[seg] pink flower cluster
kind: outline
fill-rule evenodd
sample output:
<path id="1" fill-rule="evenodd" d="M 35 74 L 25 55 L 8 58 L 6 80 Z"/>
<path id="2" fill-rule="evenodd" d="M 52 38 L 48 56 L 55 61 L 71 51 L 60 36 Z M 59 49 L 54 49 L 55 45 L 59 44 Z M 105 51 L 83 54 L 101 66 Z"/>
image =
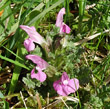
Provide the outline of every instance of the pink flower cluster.
<path id="1" fill-rule="evenodd" d="M 73 79 L 69 79 L 69 78 L 66 72 L 64 72 L 61 77 L 60 80 L 55 81 L 53 84 L 54 89 L 56 90 L 59 95 L 66 96 L 70 94 L 71 93 L 73 93 L 78 90 L 79 86 L 79 80 L 75 78 Z M 26 59 L 30 60 L 35 64 L 37 65 L 32 69 L 31 74 L 31 78 L 34 78 L 40 81 L 40 82 L 44 82 L 45 81 L 47 76 L 46 75 L 43 71 L 44 70 L 49 66 L 49 64 L 39 56 L 30 54 L 26 56 Z M 24 25 L 20 25 L 20 28 L 24 30 L 29 36 L 29 38 L 24 41 L 24 45 L 25 47 L 28 52 L 33 51 L 35 48 L 35 43 L 39 44 L 40 46 L 42 43 L 46 43 L 45 39 L 36 31 L 35 27 L 31 26 L 33 27 L 26 26 Z M 59 12 L 57 17 L 56 24 L 57 27 L 60 27 L 60 34 L 65 33 L 70 33 L 70 27 L 66 25 L 63 21 L 63 16 L 65 13 L 65 8 L 62 8 Z M 37 70 L 37 74 L 36 72 Z"/>

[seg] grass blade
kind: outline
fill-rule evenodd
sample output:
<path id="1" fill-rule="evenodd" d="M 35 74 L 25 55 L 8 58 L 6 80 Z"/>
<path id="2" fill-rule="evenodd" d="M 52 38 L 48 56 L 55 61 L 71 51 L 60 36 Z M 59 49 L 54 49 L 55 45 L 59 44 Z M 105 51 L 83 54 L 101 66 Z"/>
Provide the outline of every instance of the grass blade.
<path id="1" fill-rule="evenodd" d="M 9 95 L 15 91 L 16 85 L 21 71 L 22 67 L 20 66 L 15 66 L 13 73 L 13 75 L 11 81 L 10 88 L 8 93 Z M 24 49 L 26 48 L 20 46 L 17 51 L 16 55 L 17 55 L 23 58 L 25 54 L 26 49 L 25 51 Z M 16 57 L 16 62 L 17 60 L 20 64 L 21 62 L 24 67 L 24 62 L 23 62 L 17 58 Z M 26 69 L 29 70 L 29 69 L 30 68 Z M 27 67 L 26 66 L 26 68 L 27 68 Z"/>
<path id="2" fill-rule="evenodd" d="M 0 58 L 4 60 L 14 64 L 18 67 L 19 65 L 19 67 L 24 68 L 28 70 L 29 70 L 29 68 L 25 66 L 25 65 L 18 62 L 19 61 L 15 61 L 13 60 L 8 58 L 1 55 L 0 54 Z"/>
<path id="3" fill-rule="evenodd" d="M 79 31 L 80 32 L 81 32 L 82 26 L 82 21 L 84 14 L 85 7 L 86 1 L 87 0 L 79 0 L 79 29 L 78 27 Z"/>
<path id="4" fill-rule="evenodd" d="M 12 51 L 4 46 L 1 47 L 3 47 L 9 52 L 21 60 L 24 61 L 22 58 L 17 55 Z"/>

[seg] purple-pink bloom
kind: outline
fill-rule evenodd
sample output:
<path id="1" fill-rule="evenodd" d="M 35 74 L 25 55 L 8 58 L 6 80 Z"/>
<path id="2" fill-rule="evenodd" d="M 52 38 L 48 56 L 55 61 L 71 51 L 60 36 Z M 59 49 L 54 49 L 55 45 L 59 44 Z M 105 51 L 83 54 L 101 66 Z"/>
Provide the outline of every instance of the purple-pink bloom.
<path id="1" fill-rule="evenodd" d="M 63 22 L 63 16 L 65 13 L 65 8 L 62 8 L 59 12 L 57 16 L 56 25 L 57 27 L 61 27 L 61 26 Z"/>
<path id="2" fill-rule="evenodd" d="M 29 38 L 24 41 L 24 45 L 27 51 L 29 52 L 34 50 L 35 49 L 35 45 L 33 41 L 34 40 L 32 40 Z"/>
<path id="3" fill-rule="evenodd" d="M 63 22 L 63 16 L 65 13 L 65 8 L 62 8 L 59 12 L 57 16 L 56 25 L 58 27 L 60 27 L 60 34 L 65 33 L 70 33 L 71 30 L 70 27 Z"/>
<path id="4" fill-rule="evenodd" d="M 20 25 L 20 28 L 24 30 L 29 36 L 31 39 L 32 40 L 34 40 L 32 41 L 38 44 L 46 43 L 44 39 L 36 30 L 34 26 L 30 27 L 25 25 Z"/>
<path id="5" fill-rule="evenodd" d="M 46 75 L 42 70 L 46 69 L 49 65 L 48 63 L 39 56 L 35 55 L 28 55 L 27 54 L 26 59 L 32 60 L 31 61 L 36 64 L 36 67 L 32 69 L 31 74 L 31 78 L 34 78 L 40 81 L 40 82 L 44 82 L 46 79 Z M 36 70 L 39 72 L 35 73 L 35 71 Z"/>
<path id="6" fill-rule="evenodd" d="M 71 79 L 70 80 L 66 72 L 63 72 L 62 76 L 61 76 L 60 80 L 55 81 L 53 84 L 54 89 L 56 90 L 59 95 L 66 96 L 70 94 L 71 93 L 73 93 L 78 90 L 79 86 L 79 80 L 75 78 Z"/>
<path id="7" fill-rule="evenodd" d="M 31 78 L 35 78 L 36 79 L 41 81 L 39 82 L 42 82 L 46 80 L 46 74 L 43 72 L 42 71 L 39 67 L 35 67 L 31 72 Z M 38 71 L 36 75 L 35 70 L 37 70 Z"/>
<path id="8" fill-rule="evenodd" d="M 60 33 L 65 33 L 69 34 L 71 30 L 69 26 L 64 23 L 63 23 L 60 29 Z"/>

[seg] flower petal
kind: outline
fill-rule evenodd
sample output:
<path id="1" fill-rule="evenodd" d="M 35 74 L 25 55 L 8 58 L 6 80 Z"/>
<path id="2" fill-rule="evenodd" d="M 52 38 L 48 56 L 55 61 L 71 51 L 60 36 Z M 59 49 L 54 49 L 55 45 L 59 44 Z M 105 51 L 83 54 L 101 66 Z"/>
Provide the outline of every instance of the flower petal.
<path id="1" fill-rule="evenodd" d="M 67 95 L 63 90 L 62 83 L 61 85 L 61 80 L 58 80 L 54 82 L 53 85 L 54 89 L 56 90 L 58 94 L 63 96 L 67 96 Z"/>
<path id="2" fill-rule="evenodd" d="M 68 95 L 66 91 L 64 91 L 64 88 L 60 85 L 59 89 L 57 91 L 58 94 L 62 96 L 67 96 Z"/>
<path id="3" fill-rule="evenodd" d="M 63 23 L 61 27 L 60 28 L 60 34 L 65 33 L 69 34 L 71 30 L 69 26 Z"/>
<path id="4" fill-rule="evenodd" d="M 67 86 L 68 86 L 68 90 L 67 88 L 68 92 L 73 93 L 79 89 L 79 80 L 75 78 L 70 80 L 69 81 L 69 82 Z"/>
<path id="5" fill-rule="evenodd" d="M 70 88 L 66 85 L 62 85 L 63 96 L 67 96 L 71 93 L 73 93 L 69 90 L 67 89 Z"/>
<path id="6" fill-rule="evenodd" d="M 61 26 L 63 22 L 63 16 L 65 13 L 65 8 L 62 8 L 59 12 L 57 16 L 56 25 L 57 27 L 61 27 Z"/>
<path id="7" fill-rule="evenodd" d="M 29 39 L 31 38 L 27 39 L 24 41 L 24 45 L 27 51 L 29 52 L 34 50 L 35 49 L 35 45 L 31 39 Z"/>
<path id="8" fill-rule="evenodd" d="M 69 79 L 69 78 L 66 72 L 63 72 L 63 73 L 60 80 L 55 81 L 53 84 L 54 89 L 56 90 L 59 95 L 66 96 L 70 94 L 70 93 L 74 93 L 77 89 L 78 91 L 79 85 L 79 80 L 75 78 L 73 79 Z"/>
<path id="9" fill-rule="evenodd" d="M 60 86 L 61 80 L 58 80 L 54 82 L 53 85 L 54 89 L 57 91 L 61 85 Z"/>
<path id="10" fill-rule="evenodd" d="M 69 81 L 70 80 L 66 72 L 63 72 L 62 76 L 61 77 L 61 82 L 64 83 L 62 82 L 66 80 Z"/>
<path id="11" fill-rule="evenodd" d="M 73 93 L 78 90 L 79 86 L 79 80 L 75 78 L 73 79 L 72 79 L 68 81 L 68 85 L 62 85 L 62 92 L 63 96 L 66 96 L 72 93 Z M 60 90 L 61 90 L 61 89 L 60 88 Z"/>
<path id="12" fill-rule="evenodd" d="M 32 60 L 31 61 L 36 64 L 37 64 L 38 67 L 42 70 L 46 69 L 49 65 L 47 62 L 40 57 L 36 55 L 30 55 L 32 54 L 28 55 L 27 54 L 26 59 Z"/>
<path id="13" fill-rule="evenodd" d="M 35 71 L 35 67 L 31 72 L 31 78 L 34 78 L 40 81 L 40 82 L 44 82 L 46 79 L 46 74 L 44 72 L 43 73 L 41 69 L 37 69 L 38 71 L 36 75 Z"/>
<path id="14" fill-rule="evenodd" d="M 34 26 L 31 27 L 23 25 L 20 25 L 20 28 L 24 30 L 29 36 L 33 41 L 39 44 L 45 43 L 45 41 L 43 37 L 37 32 Z"/>

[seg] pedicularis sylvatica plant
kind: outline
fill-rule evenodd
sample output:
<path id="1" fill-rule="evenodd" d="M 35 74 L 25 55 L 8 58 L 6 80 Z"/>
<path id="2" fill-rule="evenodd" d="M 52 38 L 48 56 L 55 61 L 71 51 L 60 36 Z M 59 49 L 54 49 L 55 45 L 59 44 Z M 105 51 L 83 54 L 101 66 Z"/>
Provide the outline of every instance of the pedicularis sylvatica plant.
<path id="1" fill-rule="evenodd" d="M 19 109 L 23 108 L 28 109 L 81 109 L 110 109 L 110 36 L 110 0 L 0 0 L 0 109 Z"/>
<path id="2" fill-rule="evenodd" d="M 68 95 L 73 93 L 74 94 L 79 88 L 79 81 L 76 76 L 75 71 L 75 64 L 77 63 L 78 57 L 76 58 L 77 57 L 73 54 L 76 54 L 75 48 L 73 43 L 69 39 L 70 36 L 68 35 L 71 31 L 70 27 L 64 23 L 63 19 L 63 15 L 67 13 L 65 13 L 65 8 L 62 8 L 59 12 L 57 16 L 56 23 L 52 32 L 56 35 L 52 36 L 49 32 L 45 39 L 43 36 L 42 36 L 37 32 L 35 27 L 33 26 L 30 27 L 25 25 L 20 25 L 20 28 L 25 31 L 28 35 L 29 36 L 24 42 L 24 46 L 27 51 L 26 59 L 28 62 L 29 67 L 32 69 L 27 75 L 27 78 L 23 77 L 23 81 L 28 87 L 29 88 L 33 88 L 37 90 L 38 92 L 37 87 L 39 87 L 39 89 L 42 84 L 45 86 L 49 87 L 48 91 L 51 92 L 54 88 L 54 94 L 57 92 L 58 95 L 64 96 L 68 96 Z M 32 83 L 28 84 L 25 82 L 28 81 L 31 80 L 31 82 Z M 31 85 L 34 84 L 33 86 Z"/>

